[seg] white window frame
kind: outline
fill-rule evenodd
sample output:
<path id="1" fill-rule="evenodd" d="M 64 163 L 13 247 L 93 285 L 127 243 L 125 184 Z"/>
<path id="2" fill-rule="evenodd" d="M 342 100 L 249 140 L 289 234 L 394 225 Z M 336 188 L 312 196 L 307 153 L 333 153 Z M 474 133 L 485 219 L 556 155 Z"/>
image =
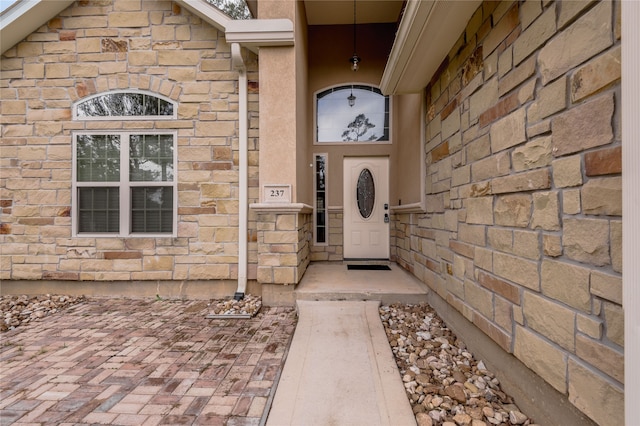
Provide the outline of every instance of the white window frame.
<path id="1" fill-rule="evenodd" d="M 177 119 L 177 112 L 178 106 L 176 102 L 171 99 L 153 92 L 136 89 L 128 89 L 124 90 L 115 90 L 104 92 L 82 98 L 73 104 L 72 111 L 73 120 L 80 121 L 107 121 L 120 120 L 125 121 L 146 120 L 173 120 Z M 103 96 L 118 93 L 133 93 L 146 95 L 161 99 L 173 105 L 173 115 L 128 116 L 78 116 L 78 106 L 83 103 L 89 100 Z"/>
<path id="2" fill-rule="evenodd" d="M 329 224 L 328 201 L 328 183 L 329 179 L 328 172 L 328 160 L 329 158 L 328 153 L 314 153 L 313 158 L 313 192 L 314 196 L 313 211 L 313 224 L 314 246 L 329 246 Z M 325 231 L 325 242 L 318 242 L 317 235 L 318 237 L 317 231 L 318 227 L 317 220 L 317 212 L 318 208 L 317 203 L 317 181 L 316 177 L 317 173 L 317 157 L 324 157 L 325 171 L 325 187 L 324 191 L 325 195 L 325 204 L 324 208 L 325 214 L 325 223 L 324 227 Z"/>
<path id="3" fill-rule="evenodd" d="M 72 237 L 87 237 L 91 238 L 104 237 L 137 237 L 144 238 L 167 237 L 177 237 L 178 213 L 178 173 L 177 162 L 178 138 L 177 131 L 143 131 L 129 130 L 127 131 L 83 131 L 73 132 L 72 137 L 72 233 Z M 171 135 L 173 139 L 173 158 L 174 172 L 173 181 L 129 181 L 129 139 L 131 135 Z M 119 135 L 121 139 L 120 156 L 120 180 L 111 182 L 77 182 L 77 143 L 78 137 L 83 135 Z M 130 193 L 132 187 L 171 187 L 173 191 L 173 218 L 172 233 L 131 233 L 131 200 Z M 83 187 L 93 188 L 100 187 L 119 187 L 119 233 L 79 233 L 78 200 L 78 190 Z"/>
<path id="4" fill-rule="evenodd" d="M 352 83 L 335 84 L 337 85 L 328 86 L 316 91 L 313 96 L 313 144 L 319 146 L 342 145 L 387 145 L 392 144 L 393 132 L 392 126 L 393 108 L 393 97 L 388 95 L 389 105 L 389 110 L 388 114 L 389 124 L 389 141 L 331 141 L 319 142 L 318 139 L 318 110 L 317 112 L 318 95 L 330 89 L 353 86 L 364 86 L 372 88 L 380 89 L 379 86 L 367 83 L 357 82 L 350 82 Z M 347 102 L 346 97 L 344 102 Z"/>

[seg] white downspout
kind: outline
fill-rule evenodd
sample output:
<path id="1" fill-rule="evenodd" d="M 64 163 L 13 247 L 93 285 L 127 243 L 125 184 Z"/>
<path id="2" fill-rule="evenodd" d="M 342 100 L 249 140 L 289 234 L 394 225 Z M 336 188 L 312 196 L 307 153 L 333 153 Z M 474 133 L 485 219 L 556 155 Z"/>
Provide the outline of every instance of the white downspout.
<path id="1" fill-rule="evenodd" d="M 640 250 L 640 222 L 637 211 L 640 207 L 640 171 L 637 166 L 640 159 L 640 125 L 638 118 L 640 111 L 640 30 L 637 24 L 640 19 L 640 4 L 633 1 L 622 1 L 622 90 L 622 164 L 623 198 L 622 232 L 623 236 L 623 270 L 622 274 L 623 286 L 624 330 L 624 361 L 625 375 L 624 386 L 625 416 L 627 425 L 637 424 L 637 410 L 640 399 L 640 389 L 637 385 L 640 381 L 640 366 L 637 362 L 640 356 L 640 272 L 638 257 Z"/>
<path id="2" fill-rule="evenodd" d="M 248 252 L 248 141 L 248 91 L 246 66 L 242 57 L 241 47 L 239 43 L 231 43 L 232 66 L 240 73 L 238 78 L 239 86 L 239 108 L 238 112 L 239 116 L 239 220 L 238 243 L 238 286 L 233 299 L 240 300 L 245 296 L 247 284 Z"/>

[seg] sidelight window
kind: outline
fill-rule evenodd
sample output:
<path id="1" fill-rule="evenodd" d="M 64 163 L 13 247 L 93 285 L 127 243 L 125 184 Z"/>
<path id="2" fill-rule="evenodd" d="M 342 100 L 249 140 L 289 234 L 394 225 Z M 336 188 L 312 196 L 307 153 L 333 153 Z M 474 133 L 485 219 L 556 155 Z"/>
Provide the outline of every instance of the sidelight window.
<path id="1" fill-rule="evenodd" d="M 328 213 L 327 204 L 328 200 L 327 195 L 327 154 L 316 154 L 314 162 L 315 180 L 314 178 L 315 196 L 315 212 L 314 216 L 315 242 L 318 245 L 324 245 L 328 243 Z"/>

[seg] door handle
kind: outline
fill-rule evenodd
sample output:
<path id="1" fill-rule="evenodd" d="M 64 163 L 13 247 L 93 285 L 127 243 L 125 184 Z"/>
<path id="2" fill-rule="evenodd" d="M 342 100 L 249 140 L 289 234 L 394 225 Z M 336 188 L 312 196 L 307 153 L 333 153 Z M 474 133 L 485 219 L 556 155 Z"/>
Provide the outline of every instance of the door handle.
<path id="1" fill-rule="evenodd" d="M 387 213 L 385 213 L 384 217 L 384 221 L 385 223 L 389 223 L 390 221 L 389 214 Z"/>

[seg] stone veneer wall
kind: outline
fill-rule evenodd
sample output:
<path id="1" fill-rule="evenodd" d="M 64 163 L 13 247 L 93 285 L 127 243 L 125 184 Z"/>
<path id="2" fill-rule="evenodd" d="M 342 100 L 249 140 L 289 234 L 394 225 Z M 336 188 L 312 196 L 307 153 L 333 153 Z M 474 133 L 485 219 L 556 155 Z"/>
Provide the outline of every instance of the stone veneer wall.
<path id="1" fill-rule="evenodd" d="M 600 425 L 623 425 L 624 338 L 621 271 L 622 211 L 620 109 L 620 2 L 529 1 L 523 2 L 483 2 L 426 89 L 427 214 L 421 215 L 395 215 L 393 239 L 398 262 L 408 269 L 506 351 L 514 355 Z"/>
<path id="2" fill-rule="evenodd" d="M 333 209 L 329 208 L 328 216 L 329 220 L 328 233 L 328 243 L 325 245 L 313 245 L 311 248 L 311 261 L 341 261 L 344 259 L 343 254 L 343 209 Z"/>
<path id="3" fill-rule="evenodd" d="M 310 212 L 302 213 L 278 213 L 258 212 L 258 256 L 257 279 L 260 284 L 282 284 L 286 285 L 297 284 L 303 276 L 310 261 L 310 244 L 312 228 L 312 216 Z"/>
<path id="4" fill-rule="evenodd" d="M 77 2 L 2 56 L 0 81 L 2 133 L 0 156 L 0 202 L 2 209 L 0 278 L 4 280 L 85 280 L 89 281 L 144 280 L 232 280 L 237 278 L 238 237 L 238 207 L 238 73 L 232 70 L 230 47 L 215 28 L 169 1 L 127 0 L 92 0 Z M 178 130 L 178 238 L 74 238 L 71 234 L 71 188 L 72 132 L 96 129 Z M 116 89 L 141 89 L 164 95 L 178 102 L 178 119 L 169 121 L 72 121 L 72 103 L 86 96 Z M 251 202 L 258 202 L 258 127 L 257 63 L 254 57 L 248 64 L 250 85 L 249 178 Z M 253 220 L 249 233 L 249 278 L 256 280 L 257 244 L 256 224 Z"/>

